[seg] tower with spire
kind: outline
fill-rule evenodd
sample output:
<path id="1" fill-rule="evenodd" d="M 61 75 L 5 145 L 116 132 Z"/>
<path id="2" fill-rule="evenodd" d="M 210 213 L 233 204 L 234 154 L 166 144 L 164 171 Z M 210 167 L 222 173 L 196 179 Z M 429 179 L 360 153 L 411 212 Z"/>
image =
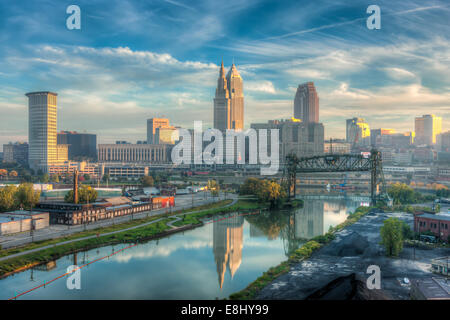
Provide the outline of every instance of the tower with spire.
<path id="1" fill-rule="evenodd" d="M 214 128 L 224 131 L 228 129 L 242 130 L 244 126 L 244 104 L 243 81 L 234 63 L 232 65 L 226 76 L 223 62 L 222 60 L 214 101 Z"/>

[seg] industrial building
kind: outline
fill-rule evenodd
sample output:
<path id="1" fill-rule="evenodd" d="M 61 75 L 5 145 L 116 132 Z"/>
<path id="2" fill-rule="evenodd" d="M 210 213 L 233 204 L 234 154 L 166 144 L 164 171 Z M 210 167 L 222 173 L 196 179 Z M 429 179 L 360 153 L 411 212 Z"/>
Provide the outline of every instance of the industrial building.
<path id="1" fill-rule="evenodd" d="M 49 213 L 46 212 L 17 210 L 12 212 L 0 213 L 0 235 L 4 235 L 41 229 L 45 228 L 49 226 Z"/>
<path id="2" fill-rule="evenodd" d="M 434 214 L 424 213 L 422 214 L 416 214 L 414 217 L 414 231 L 420 233 L 430 231 L 428 232 L 432 232 L 439 240 L 447 242 L 450 238 L 450 215 L 440 214 Z"/>
<path id="3" fill-rule="evenodd" d="M 35 210 L 48 212 L 50 216 L 50 224 L 77 225 L 91 223 L 101 220 L 109 219 L 117 217 L 135 214 L 167 207 L 171 207 L 175 205 L 174 198 L 170 197 L 144 198 L 139 201 L 134 201 L 124 197 L 117 197 L 113 198 L 108 198 L 89 204 L 79 204 L 59 202 L 41 202 L 37 204 Z"/>

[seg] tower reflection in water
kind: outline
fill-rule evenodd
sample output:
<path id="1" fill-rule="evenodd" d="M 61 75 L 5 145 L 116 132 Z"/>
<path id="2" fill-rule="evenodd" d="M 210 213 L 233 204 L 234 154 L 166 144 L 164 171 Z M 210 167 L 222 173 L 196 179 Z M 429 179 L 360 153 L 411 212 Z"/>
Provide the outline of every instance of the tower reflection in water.
<path id="1" fill-rule="evenodd" d="M 335 226 L 345 221 L 349 210 L 354 210 L 360 203 L 347 199 L 343 200 L 305 200 L 303 207 L 292 210 L 279 210 L 263 212 L 256 215 L 241 216 L 237 213 L 224 216 L 218 221 L 213 224 L 213 252 L 217 270 L 219 286 L 222 289 L 227 268 L 232 279 L 242 263 L 242 254 L 244 235 L 244 221 L 248 221 L 250 238 L 264 237 L 269 240 L 282 239 L 285 255 L 289 256 L 305 242 L 310 239 L 328 232 L 330 226 Z"/>
<path id="2" fill-rule="evenodd" d="M 244 217 L 237 215 L 231 215 L 224 217 L 224 219 L 214 223 L 213 228 L 213 251 L 217 269 L 219 285 L 222 289 L 226 269 L 230 270 L 229 271 L 232 278 L 240 266 L 242 261 L 243 235 Z"/>

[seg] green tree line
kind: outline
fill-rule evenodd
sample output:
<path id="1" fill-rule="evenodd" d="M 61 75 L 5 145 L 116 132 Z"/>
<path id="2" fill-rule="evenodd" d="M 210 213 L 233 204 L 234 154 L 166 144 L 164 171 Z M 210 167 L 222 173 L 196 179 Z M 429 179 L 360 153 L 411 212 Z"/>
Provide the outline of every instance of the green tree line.
<path id="1" fill-rule="evenodd" d="M 34 190 L 32 183 L 23 183 L 18 186 L 10 185 L 4 187 L 0 189 L 0 211 L 2 212 L 16 210 L 22 208 L 28 210 L 36 205 L 40 198 L 40 191 Z"/>

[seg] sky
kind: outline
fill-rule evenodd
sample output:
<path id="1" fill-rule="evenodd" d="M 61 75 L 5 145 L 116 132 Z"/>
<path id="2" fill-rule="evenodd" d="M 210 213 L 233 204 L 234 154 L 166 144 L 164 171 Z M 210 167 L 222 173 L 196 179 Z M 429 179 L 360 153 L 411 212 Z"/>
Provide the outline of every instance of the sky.
<path id="1" fill-rule="evenodd" d="M 213 123 L 213 101 L 221 60 L 229 68 L 234 61 L 244 81 L 246 128 L 252 123 L 292 117 L 295 92 L 300 83 L 314 81 L 320 100 L 320 122 L 324 123 L 326 137 L 345 138 L 345 119 L 358 116 L 365 118 L 372 128 L 393 128 L 400 132 L 414 130 L 414 116 L 433 113 L 443 118 L 443 130 L 450 130 L 450 4 L 447 0 L 435 1 L 318 0 L 314 1 L 260 0 L 97 0 L 28 0 L 14 1 L 0 0 L 0 143 L 28 140 L 28 117 L 26 91 L 52 91 L 58 93 L 58 129 L 95 133 L 99 143 L 110 143 L 120 139 L 132 142 L 146 139 L 146 119 L 153 117 L 168 117 L 173 125 L 191 128 L 195 120 L 202 120 L 206 129 Z M 81 8 L 81 30 L 71 30 L 66 27 L 67 7 L 74 4 Z M 369 30 L 366 25 L 368 5 L 377 4 L 381 10 L 381 30 Z"/>

